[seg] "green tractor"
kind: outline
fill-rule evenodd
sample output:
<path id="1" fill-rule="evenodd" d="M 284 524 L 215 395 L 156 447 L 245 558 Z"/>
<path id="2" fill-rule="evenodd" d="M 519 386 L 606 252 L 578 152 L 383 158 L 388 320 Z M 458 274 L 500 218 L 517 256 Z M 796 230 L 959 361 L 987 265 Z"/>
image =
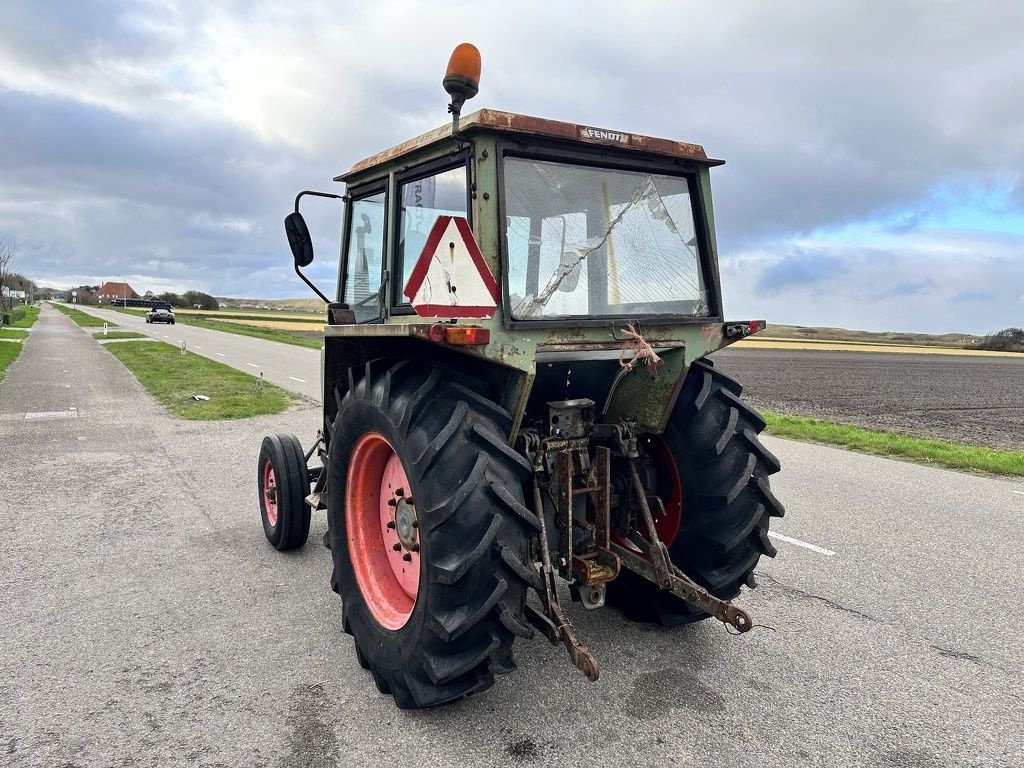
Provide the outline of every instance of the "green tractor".
<path id="1" fill-rule="evenodd" d="M 452 123 L 368 158 L 334 180 L 345 183 L 345 195 L 303 191 L 285 222 L 297 274 L 327 302 L 322 368 L 324 427 L 308 452 L 291 434 L 265 437 L 257 468 L 264 534 L 279 551 L 304 546 L 313 510 L 327 510 L 332 588 L 341 595 L 343 628 L 354 640 L 356 659 L 400 708 L 430 707 L 482 691 L 514 667 L 512 641 L 541 634 L 564 649 L 589 680 L 598 679 L 598 663 L 576 634 L 563 605 L 567 595 L 589 610 L 612 604 L 633 620 L 675 625 L 714 617 L 740 633 L 752 628 L 750 615 L 730 601 L 749 585 L 760 556 L 776 554 L 767 534 L 771 517 L 784 514 L 768 483 L 780 463 L 759 441 L 764 420 L 740 399 L 741 385 L 714 368 L 708 354 L 766 327 L 763 321 L 724 322 L 709 178 L 714 161 L 697 145 L 489 110 L 461 117 L 463 102 L 477 93 L 481 59 L 473 45 L 456 47 L 443 83 L 451 98 Z M 341 198 L 345 203 L 338 300 L 327 299 L 301 272 L 314 255 L 298 201 L 307 194 Z"/>

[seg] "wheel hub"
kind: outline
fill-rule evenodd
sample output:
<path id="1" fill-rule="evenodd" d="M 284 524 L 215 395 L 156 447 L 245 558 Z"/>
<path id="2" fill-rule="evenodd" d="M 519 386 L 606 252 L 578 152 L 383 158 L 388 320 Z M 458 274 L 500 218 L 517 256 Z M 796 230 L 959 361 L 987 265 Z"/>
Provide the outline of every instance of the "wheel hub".
<path id="1" fill-rule="evenodd" d="M 373 618 L 385 629 L 396 630 L 405 625 L 412 613 L 419 592 L 420 568 L 418 521 L 412 499 L 407 496 L 411 486 L 399 456 L 390 442 L 379 433 L 369 432 L 360 437 L 352 449 L 347 474 L 345 497 L 346 526 L 350 556 L 358 587 Z"/>
<path id="2" fill-rule="evenodd" d="M 410 551 L 418 551 L 417 535 L 418 521 L 416 517 L 415 510 L 411 500 L 404 498 L 398 498 L 395 507 L 395 517 L 396 533 L 403 548 Z"/>
<path id="3" fill-rule="evenodd" d="M 262 479 L 264 499 L 265 499 L 264 506 L 268 524 L 272 527 L 277 525 L 279 515 L 278 510 L 276 474 L 271 462 L 267 461 L 263 469 Z"/>

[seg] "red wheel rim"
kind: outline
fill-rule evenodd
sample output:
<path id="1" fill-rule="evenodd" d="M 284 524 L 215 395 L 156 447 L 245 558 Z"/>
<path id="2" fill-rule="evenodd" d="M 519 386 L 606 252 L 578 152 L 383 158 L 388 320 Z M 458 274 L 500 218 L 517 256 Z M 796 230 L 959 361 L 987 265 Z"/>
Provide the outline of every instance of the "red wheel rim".
<path id="1" fill-rule="evenodd" d="M 667 485 L 669 490 L 667 497 L 662 499 L 665 510 L 653 509 L 655 528 L 661 541 L 669 546 L 673 543 L 681 525 L 683 510 L 683 498 L 681 478 L 674 457 L 664 437 L 659 435 L 652 438 L 649 445 L 659 473 Z"/>
<path id="2" fill-rule="evenodd" d="M 349 552 L 358 587 L 373 618 L 385 629 L 397 630 L 406 624 L 415 606 L 420 580 L 420 565 L 418 523 L 410 483 L 400 459 L 389 441 L 378 433 L 368 433 L 359 438 L 352 450 L 346 481 L 345 515 Z"/>
<path id="3" fill-rule="evenodd" d="M 263 468 L 261 492 L 263 496 L 265 510 L 268 523 L 271 527 L 275 527 L 278 522 L 278 512 L 277 489 L 276 475 L 271 462 L 267 461 Z"/>

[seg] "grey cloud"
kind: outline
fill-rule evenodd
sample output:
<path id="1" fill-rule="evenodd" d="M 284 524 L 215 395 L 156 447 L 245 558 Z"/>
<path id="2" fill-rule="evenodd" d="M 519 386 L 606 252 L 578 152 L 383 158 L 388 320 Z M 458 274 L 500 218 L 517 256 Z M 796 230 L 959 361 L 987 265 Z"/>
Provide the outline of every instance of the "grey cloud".
<path id="1" fill-rule="evenodd" d="M 808 246 L 794 252 L 794 239 L 868 218 L 884 219 L 894 232 L 913 233 L 927 213 L 932 190 L 1004 183 L 1024 166 L 1024 101 L 1010 96 L 1024 91 L 1024 7 L 1015 2 L 943 3 L 910 2 L 758 3 L 749 0 L 701 9 L 677 4 L 521 3 L 514 14 L 467 2 L 445 13 L 402 1 L 359 4 L 341 13 L 336 3 L 310 1 L 282 7 L 266 3 L 11 3 L 5 10 L 0 57 L 57 82 L 115 59 L 139 70 L 121 113 L 21 92 L 16 82 L 0 92 L 0 230 L 15 235 L 44 274 L 134 273 L 141 264 L 155 277 L 221 293 L 296 295 L 306 290 L 291 273 L 279 223 L 299 188 L 331 188 L 330 178 L 361 157 L 446 122 L 440 78 L 450 45 L 467 38 L 476 41 L 485 56 L 481 95 L 471 104 L 698 142 L 730 164 L 713 172 L 716 220 L 723 262 L 751 251 L 772 253 L 729 289 L 747 307 L 769 299 L 825 325 L 845 305 L 785 303 L 794 293 L 807 297 L 820 288 L 850 298 L 850 309 L 892 305 L 895 320 L 907 305 L 920 309 L 950 286 L 946 276 L 928 291 L 918 258 L 894 250 L 884 258 Z M 225 46 L 212 22 L 227 23 L 254 52 L 285 42 L 295 74 L 282 95 L 303 97 L 266 105 L 273 131 L 262 135 L 239 115 L 212 116 L 186 97 L 218 95 L 222 74 L 210 56 Z M 318 280 L 334 282 L 336 227 L 326 220 L 316 226 Z M 992 268 L 991 255 L 1003 249 L 986 239 L 964 272 Z M 1011 205 L 1024 212 L 1024 194 L 1019 181 L 1010 194 Z M 963 292 L 986 290 L 982 279 L 972 272 Z"/>
<path id="2" fill-rule="evenodd" d="M 995 298 L 995 294 L 991 291 L 962 291 L 955 294 L 950 300 L 952 303 L 970 303 L 991 301 Z"/>
<path id="3" fill-rule="evenodd" d="M 952 250 L 933 252 L 929 243 L 920 243 L 910 235 L 887 247 L 852 246 L 848 244 L 822 244 L 813 257 L 822 264 L 841 263 L 845 269 L 831 277 L 826 269 L 806 280 L 802 269 L 812 256 L 791 245 L 778 244 L 782 259 L 772 251 L 750 251 L 721 261 L 727 316 L 765 318 L 771 322 L 835 326 L 873 330 L 985 333 L 1019 323 L 1021 312 L 1019 298 L 1024 290 L 1024 260 L 1017 255 L 1013 238 L 976 233 L 950 238 Z M 763 288 L 764 276 L 777 269 L 783 276 L 797 274 L 798 280 L 783 280 L 771 290 Z M 961 252 L 991 253 L 996 255 L 964 260 Z M 964 302 L 953 300 L 959 293 L 976 300 L 967 307 Z"/>
<path id="4" fill-rule="evenodd" d="M 849 268 L 842 258 L 821 253 L 800 250 L 763 269 L 756 285 L 756 291 L 774 296 L 787 289 L 831 282 L 848 271 Z"/>
<path id="5" fill-rule="evenodd" d="M 878 294 L 879 299 L 897 298 L 901 297 L 921 295 L 934 292 L 937 286 L 934 280 L 930 278 L 916 280 L 905 280 L 897 283 L 890 288 Z"/>

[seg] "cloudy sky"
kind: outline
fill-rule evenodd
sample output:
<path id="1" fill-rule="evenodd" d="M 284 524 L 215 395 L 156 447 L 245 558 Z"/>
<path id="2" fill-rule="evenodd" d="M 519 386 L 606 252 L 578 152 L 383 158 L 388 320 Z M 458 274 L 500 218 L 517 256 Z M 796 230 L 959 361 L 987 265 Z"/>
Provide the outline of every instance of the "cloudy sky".
<path id="1" fill-rule="evenodd" d="M 727 316 L 866 329 L 986 332 L 1024 323 L 1024 7 L 1020 0 L 767 2 L 488 2 L 188 0 L 5 0 L 0 34 L 0 234 L 17 241 L 17 268 L 45 285 L 64 286 L 126 277 L 138 290 L 196 289 L 222 296 L 289 297 L 309 292 L 293 274 L 281 223 L 298 189 L 335 187 L 329 179 L 364 156 L 446 122 L 447 99 L 439 83 L 453 44 L 471 40 L 483 51 L 482 92 L 471 104 L 700 143 L 729 164 L 712 172 Z M 337 269 L 327 247 L 312 272 L 323 285 L 332 284 Z"/>

